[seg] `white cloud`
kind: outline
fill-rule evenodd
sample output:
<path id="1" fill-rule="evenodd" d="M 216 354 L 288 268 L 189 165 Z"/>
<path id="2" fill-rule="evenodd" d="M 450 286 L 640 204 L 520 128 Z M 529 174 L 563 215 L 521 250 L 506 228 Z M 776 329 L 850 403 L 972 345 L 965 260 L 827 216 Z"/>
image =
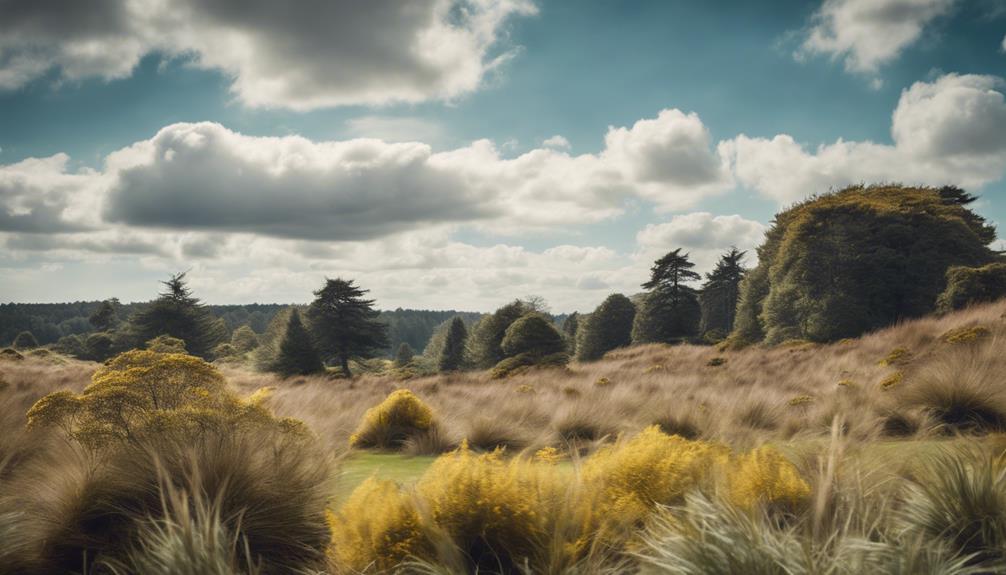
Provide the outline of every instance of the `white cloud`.
<path id="1" fill-rule="evenodd" d="M 542 147 L 551 148 L 562 150 L 567 150 L 571 148 L 570 142 L 564 137 L 560 135 L 555 135 L 546 139 L 542 143 Z"/>
<path id="2" fill-rule="evenodd" d="M 255 107 L 283 107 L 301 110 L 352 104 L 379 104 L 457 98 L 478 89 L 486 75 L 512 55 L 512 50 L 498 48 L 507 22 L 514 17 L 534 14 L 537 8 L 528 0 L 418 0 L 410 2 L 356 2 L 349 0 L 305 0 L 292 5 L 267 0 L 231 0 L 204 2 L 197 0 L 100 0 L 96 2 L 14 0 L 0 4 L 0 88 L 18 88 L 56 68 L 61 78 L 71 80 L 93 77 L 112 79 L 129 76 L 144 55 L 158 53 L 189 59 L 194 66 L 221 71 L 233 79 L 232 90 L 244 104 Z"/>
<path id="3" fill-rule="evenodd" d="M 904 49 L 918 41 L 926 27 L 939 17 L 950 12 L 957 0 L 825 0 L 812 18 L 812 23 L 797 56 L 823 54 L 842 60 L 847 71 L 862 73 L 876 73 L 881 66 L 897 58 Z"/>
<path id="4" fill-rule="evenodd" d="M 750 266 L 756 264 L 754 249 L 761 244 L 766 228 L 762 223 L 747 219 L 739 215 L 716 215 L 706 212 L 696 212 L 672 217 L 670 221 L 648 225 L 638 232 L 636 237 L 639 250 L 637 259 L 648 263 L 674 249 L 682 248 L 701 271 L 709 271 L 722 254 L 732 247 L 747 251 L 746 264 Z"/>
<path id="5" fill-rule="evenodd" d="M 365 138 L 378 139 L 388 142 L 422 142 L 433 145 L 443 140 L 445 136 L 445 131 L 441 125 L 432 121 L 417 117 L 367 115 L 351 119 L 346 122 L 348 135 L 354 138 Z"/>
<path id="6" fill-rule="evenodd" d="M 942 185 L 951 184 L 974 189 L 1000 179 L 1006 171 L 1006 103 L 1002 79 L 990 76 L 949 74 L 929 83 L 918 82 L 902 92 L 892 120 L 893 145 L 840 140 L 809 151 L 789 135 L 778 135 L 770 139 L 741 136 L 719 144 L 720 152 L 729 159 L 738 181 L 783 204 L 847 185 L 857 183 L 898 182 L 909 184 Z"/>
<path id="7" fill-rule="evenodd" d="M 93 223 L 93 205 L 98 177 L 95 173 L 88 171 L 78 174 L 67 173 L 68 155 L 57 154 L 46 158 L 31 158 L 9 165 L 0 165 L 0 232 L 36 232 L 41 233 L 75 231 L 89 228 Z"/>

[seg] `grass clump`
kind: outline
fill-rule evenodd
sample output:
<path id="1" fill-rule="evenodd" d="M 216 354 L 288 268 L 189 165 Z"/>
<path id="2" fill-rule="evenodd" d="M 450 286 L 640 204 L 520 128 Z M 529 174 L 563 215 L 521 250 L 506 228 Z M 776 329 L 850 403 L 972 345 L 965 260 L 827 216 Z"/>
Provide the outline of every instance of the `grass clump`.
<path id="1" fill-rule="evenodd" d="M 882 379 L 879 383 L 881 391 L 889 391 L 901 385 L 904 379 L 904 374 L 900 371 L 889 374 Z"/>
<path id="2" fill-rule="evenodd" d="M 393 392 L 378 405 L 367 410 L 357 429 L 350 438 L 350 443 L 353 447 L 387 449 L 401 449 L 407 440 L 431 431 L 435 424 L 432 410 L 419 398 L 408 389 L 401 389 Z"/>
<path id="3" fill-rule="evenodd" d="M 968 327 L 961 327 L 949 330 L 940 337 L 944 342 L 952 344 L 967 344 L 976 342 L 984 339 L 991 335 L 991 331 L 987 328 L 982 326 L 972 326 Z"/>
<path id="4" fill-rule="evenodd" d="M 940 363 L 931 365 L 914 376 L 912 388 L 904 391 L 902 398 L 907 405 L 920 408 L 947 433 L 986 433 L 1006 430 L 1006 391 L 1002 386 L 996 351 L 992 349 L 979 350 L 965 350 L 947 357 Z"/>
<path id="5" fill-rule="evenodd" d="M 907 349 L 903 347 L 897 347 L 892 350 L 883 358 L 878 363 L 879 366 L 893 366 L 907 364 L 912 358 L 913 354 Z"/>

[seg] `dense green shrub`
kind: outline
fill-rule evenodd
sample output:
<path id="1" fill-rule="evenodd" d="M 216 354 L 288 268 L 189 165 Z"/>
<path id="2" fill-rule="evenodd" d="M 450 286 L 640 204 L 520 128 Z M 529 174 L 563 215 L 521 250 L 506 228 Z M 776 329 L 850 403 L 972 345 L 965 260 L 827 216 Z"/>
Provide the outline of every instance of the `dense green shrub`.
<path id="1" fill-rule="evenodd" d="M 561 335 L 549 319 L 538 313 L 530 313 L 521 317 L 509 326 L 501 343 L 501 348 L 507 358 L 526 353 L 538 356 L 544 356 L 564 352 L 566 348 Z"/>
<path id="2" fill-rule="evenodd" d="M 259 341 L 258 336 L 251 327 L 247 325 L 242 325 L 233 331 L 230 342 L 238 353 L 246 353 L 251 351 L 259 346 Z"/>
<path id="3" fill-rule="evenodd" d="M 944 290 L 947 270 L 953 266 L 974 266 L 987 264 L 994 256 L 988 246 L 995 238 L 994 228 L 965 206 L 976 199 L 956 188 L 918 188 L 894 186 L 855 186 L 804 201 L 777 215 L 758 251 L 759 265 L 743 279 L 733 340 L 738 345 L 766 341 L 773 344 L 796 338 L 820 342 L 855 336 L 904 318 L 917 317 L 933 311 L 938 294 Z"/>
<path id="4" fill-rule="evenodd" d="M 497 309 L 494 313 L 483 317 L 473 326 L 468 339 L 466 354 L 471 365 L 476 368 L 487 369 L 492 367 L 506 356 L 502 348 L 502 342 L 510 325 L 524 315 L 533 310 L 530 305 L 520 300 L 515 300 Z"/>
<path id="5" fill-rule="evenodd" d="M 33 334 L 28 331 L 22 331 L 15 338 L 12 345 L 16 350 L 30 350 L 38 347 L 38 342 Z"/>
<path id="6" fill-rule="evenodd" d="M 581 361 L 591 361 L 599 359 L 607 352 L 614 349 L 630 345 L 632 340 L 632 329 L 636 311 L 634 304 L 622 294 L 611 294 L 588 317 L 579 329 L 576 351 L 577 359 Z"/>
<path id="7" fill-rule="evenodd" d="M 955 266 L 948 269 L 946 274 L 947 282 L 946 288 L 939 296 L 937 304 L 939 311 L 946 312 L 964 308 L 972 304 L 993 301 L 1002 297 L 1006 296 L 1006 263 L 992 263 L 979 267 L 973 267 Z"/>

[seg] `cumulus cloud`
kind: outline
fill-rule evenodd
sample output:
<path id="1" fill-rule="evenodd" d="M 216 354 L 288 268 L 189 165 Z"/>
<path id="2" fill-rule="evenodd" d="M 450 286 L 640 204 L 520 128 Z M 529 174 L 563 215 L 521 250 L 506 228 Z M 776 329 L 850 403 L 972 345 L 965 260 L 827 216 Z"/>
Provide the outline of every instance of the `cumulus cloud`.
<path id="1" fill-rule="evenodd" d="M 283 107 L 301 110 L 352 104 L 379 104 L 456 98 L 477 89 L 488 74 L 514 53 L 499 46 L 507 20 L 536 13 L 536 7 L 528 0 L 418 0 L 410 2 L 356 2 L 349 0 L 307 0 L 291 5 L 265 0 L 228 0 L 209 2 L 194 0 L 100 0 L 85 3 L 72 0 L 13 0 L 0 4 L 0 88 L 17 88 L 53 70 L 68 81 L 91 77 L 113 79 L 128 76 L 145 55 L 155 53 L 187 58 L 194 66 L 221 71 L 233 79 L 232 90 L 244 104 L 255 107 Z"/>
<path id="2" fill-rule="evenodd" d="M 0 232 L 13 232 L 57 233 L 82 230 L 90 227 L 92 207 L 87 200 L 94 197 L 92 192 L 97 184 L 96 175 L 89 171 L 76 174 L 67 172 L 68 156 L 63 153 L 45 158 L 31 158 L 9 165 L 0 165 Z"/>
<path id="3" fill-rule="evenodd" d="M 675 216 L 666 222 L 648 225 L 638 232 L 636 238 L 639 250 L 637 259 L 649 262 L 676 248 L 681 248 L 688 253 L 699 270 L 706 271 L 710 270 L 721 255 L 732 247 L 748 251 L 747 264 L 752 265 L 757 261 L 753 249 L 761 244 L 766 228 L 761 222 L 747 219 L 739 215 L 714 215 L 708 212 L 695 212 L 687 214 Z"/>
<path id="4" fill-rule="evenodd" d="M 388 142 L 411 142 L 420 141 L 430 144 L 434 144 L 444 139 L 445 132 L 442 126 L 435 122 L 417 117 L 368 115 L 351 119 L 346 122 L 347 133 L 352 137 L 379 139 Z"/>
<path id="5" fill-rule="evenodd" d="M 560 135 L 555 135 L 546 139 L 542 143 L 543 147 L 563 150 L 572 148 L 570 142 L 564 137 Z"/>
<path id="6" fill-rule="evenodd" d="M 874 74 L 883 65 L 897 58 L 904 49 L 918 41 L 926 27 L 938 18 L 950 12 L 958 0 L 825 0 L 812 17 L 811 24 L 796 57 L 821 54 L 843 61 L 847 71 Z"/>
<path id="7" fill-rule="evenodd" d="M 918 82 L 902 92 L 891 121 L 893 145 L 839 140 L 810 151 L 789 135 L 778 135 L 770 139 L 740 136 L 720 144 L 720 152 L 729 159 L 738 181 L 781 203 L 789 203 L 817 193 L 855 183 L 898 182 L 909 184 L 941 185 L 952 184 L 975 189 L 1001 178 L 1006 170 L 1006 100 L 1003 93 L 1003 79 L 990 76 L 949 74 L 930 82 Z"/>

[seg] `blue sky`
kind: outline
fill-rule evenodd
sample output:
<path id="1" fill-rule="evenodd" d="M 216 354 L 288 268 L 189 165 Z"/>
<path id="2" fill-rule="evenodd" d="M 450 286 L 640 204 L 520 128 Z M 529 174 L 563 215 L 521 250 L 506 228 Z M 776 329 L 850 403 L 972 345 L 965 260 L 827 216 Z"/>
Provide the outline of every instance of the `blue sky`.
<path id="1" fill-rule="evenodd" d="M 853 182 L 894 181 L 934 185 L 959 184 L 983 197 L 977 209 L 994 221 L 1006 221 L 1006 85 L 1006 9 L 993 0 L 853 0 L 750 2 L 564 2 L 541 0 L 423 0 L 408 12 L 395 3 L 297 2 L 292 15 L 271 13 L 267 2 L 220 2 L 214 10 L 192 1 L 134 12 L 117 0 L 97 1 L 87 14 L 76 3 L 13 1 L 0 6 L 0 182 L 1 300 L 149 299 L 167 273 L 188 269 L 197 292 L 210 302 L 305 301 L 325 276 L 354 277 L 385 306 L 489 310 L 513 297 L 540 293 L 556 311 L 587 310 L 613 291 L 635 292 L 655 255 L 683 246 L 704 269 L 730 244 L 753 249 L 774 212 L 795 200 Z"/>

